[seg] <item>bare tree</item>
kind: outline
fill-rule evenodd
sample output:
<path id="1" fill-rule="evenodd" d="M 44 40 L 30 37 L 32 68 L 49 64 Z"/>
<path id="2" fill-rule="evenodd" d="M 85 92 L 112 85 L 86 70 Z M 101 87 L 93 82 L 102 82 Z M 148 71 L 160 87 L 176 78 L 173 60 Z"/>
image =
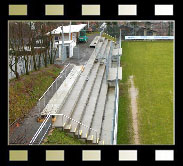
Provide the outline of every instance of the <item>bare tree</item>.
<path id="1" fill-rule="evenodd" d="M 10 23 L 10 25 L 9 30 L 10 28 L 9 35 L 9 66 L 11 70 L 15 75 L 17 79 L 19 79 L 18 66 L 17 68 L 18 62 L 19 57 L 18 56 L 19 44 L 17 40 L 17 36 L 15 35 L 17 35 L 16 30 L 16 23 Z M 12 67 L 15 66 L 14 68 Z"/>

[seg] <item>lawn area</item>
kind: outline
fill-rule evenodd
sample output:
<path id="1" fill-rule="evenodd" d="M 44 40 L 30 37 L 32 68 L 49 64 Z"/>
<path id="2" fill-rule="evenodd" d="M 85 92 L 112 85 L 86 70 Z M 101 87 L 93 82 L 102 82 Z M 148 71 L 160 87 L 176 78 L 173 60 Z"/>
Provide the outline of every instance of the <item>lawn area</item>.
<path id="1" fill-rule="evenodd" d="M 150 41 L 146 42 L 134 41 L 122 42 L 123 54 L 121 60 L 121 65 L 123 68 L 123 79 L 120 83 L 120 88 L 118 126 L 118 144 L 133 144 L 133 135 L 132 120 L 130 102 L 128 91 L 129 85 L 128 81 L 130 76 L 134 75 L 134 80 L 135 86 L 138 90 L 138 96 L 137 100 L 138 108 L 138 126 L 139 130 L 140 144 L 173 144 L 174 131 L 173 130 L 174 126 L 173 117 L 174 119 L 173 104 L 173 41 Z"/>
<path id="2" fill-rule="evenodd" d="M 57 129 L 54 129 L 51 135 L 47 136 L 46 141 L 44 144 L 50 144 L 48 145 L 55 144 L 66 144 L 71 145 L 75 144 L 73 145 L 86 144 L 76 138 L 71 137 L 71 136 L 64 132 L 56 128 Z"/>
<path id="3" fill-rule="evenodd" d="M 46 68 L 43 68 L 39 71 L 34 71 L 29 74 L 31 75 L 24 75 L 20 76 L 20 79 L 13 79 L 9 81 L 9 122 L 10 124 L 18 118 L 23 118 L 25 114 L 27 114 L 36 104 L 38 100 L 56 78 L 59 74 L 62 69 L 60 66 L 56 65 L 50 65 Z"/>

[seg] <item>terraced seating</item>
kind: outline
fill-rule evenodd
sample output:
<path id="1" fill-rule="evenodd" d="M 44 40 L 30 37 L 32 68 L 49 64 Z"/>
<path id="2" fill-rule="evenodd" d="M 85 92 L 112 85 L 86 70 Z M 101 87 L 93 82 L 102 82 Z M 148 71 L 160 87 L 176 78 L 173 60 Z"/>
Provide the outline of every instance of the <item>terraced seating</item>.
<path id="1" fill-rule="evenodd" d="M 97 76 L 97 72 L 99 68 L 100 63 L 95 63 L 93 69 L 94 69 L 91 73 L 89 79 L 86 84 L 85 88 L 83 89 L 83 93 L 82 93 L 80 98 L 71 117 L 71 118 L 75 120 L 75 121 L 69 120 L 69 121 L 65 127 L 64 129 L 71 133 L 71 135 L 78 135 L 78 131 L 77 131 L 79 124 L 77 123 L 80 122 L 83 115 L 83 113 L 85 109 L 90 96 L 92 89 L 93 91 L 93 86 L 95 82 L 95 80 Z M 101 47 L 100 52 L 98 49 L 98 55 L 106 46 L 101 42 L 99 42 L 97 47 L 95 48 Z M 75 122 L 76 120 L 77 122 Z"/>
<path id="2" fill-rule="evenodd" d="M 82 121 L 81 122 L 81 123 L 86 125 L 87 126 L 91 126 L 92 120 L 93 120 L 93 116 L 95 112 L 96 105 L 98 100 L 99 92 L 101 87 L 102 81 L 104 74 L 105 69 L 105 65 L 103 65 L 99 67 L 99 69 L 96 79 L 95 84 L 94 84 L 92 92 L 85 110 Z M 80 130 L 81 132 L 79 133 L 82 133 L 81 138 L 82 139 L 87 139 L 89 131 L 89 129 L 83 126 L 80 126 Z"/>
<path id="3" fill-rule="evenodd" d="M 92 54 L 86 65 L 84 71 L 80 75 L 72 90 L 68 96 L 62 108 L 57 112 L 66 116 L 69 118 L 61 116 L 57 116 L 54 124 L 52 125 L 55 127 L 61 128 L 72 136 L 76 136 L 80 139 L 90 144 L 112 144 L 113 119 L 114 113 L 115 87 L 110 87 L 110 80 L 105 77 L 107 72 L 106 67 L 106 60 L 107 56 L 110 60 L 113 60 L 109 56 L 110 53 L 114 54 L 113 48 L 117 49 L 114 43 L 108 39 L 96 37 L 95 49 Z M 110 67 L 117 67 L 115 62 L 110 61 L 108 73 L 113 82 L 113 75 L 111 76 L 116 70 Z"/>
<path id="4" fill-rule="evenodd" d="M 76 106 L 74 111 L 73 112 L 72 117 L 71 115 L 72 119 L 73 119 L 77 121 L 81 121 L 80 120 L 85 109 L 88 101 L 95 82 L 96 76 L 97 78 L 97 74 L 99 67 L 99 63 L 95 63 L 89 78 L 84 89 L 83 88 L 83 93 L 82 93 Z M 74 135 L 78 126 L 78 123 L 75 122 L 70 120 L 67 124 L 65 128 L 67 130 L 69 129 L 69 126 L 71 126 L 70 131 L 67 131 L 72 133 L 73 133 Z"/>
<path id="5" fill-rule="evenodd" d="M 98 62 L 98 60 L 103 58 L 105 50 L 106 50 L 106 47 L 108 43 L 108 39 L 106 39 L 103 43 L 102 49 L 101 50 L 98 54 L 96 58 L 95 62 Z"/>
<path id="6" fill-rule="evenodd" d="M 108 43 L 106 47 L 105 51 L 102 57 L 101 58 L 100 64 L 104 64 L 106 61 L 106 57 L 109 56 L 109 55 L 111 44 L 112 41 L 108 41 Z"/>
<path id="7" fill-rule="evenodd" d="M 90 45 L 90 47 L 94 47 L 94 49 L 100 39 L 100 36 L 96 36 L 93 40 Z"/>
<path id="8" fill-rule="evenodd" d="M 95 143 L 99 143 L 99 137 L 100 139 L 102 125 L 104 112 L 105 111 L 105 107 L 107 96 L 108 89 L 108 85 L 105 78 L 103 78 L 103 79 L 100 92 L 99 95 L 97 104 L 95 112 L 92 123 L 91 128 L 96 130 L 97 132 L 97 133 L 91 130 L 90 129 L 89 135 L 87 139 L 87 142 L 97 144 Z M 105 76 L 105 73 L 104 74 Z"/>
<path id="9" fill-rule="evenodd" d="M 74 110 L 77 103 L 82 93 L 88 78 L 93 67 L 96 56 L 100 50 L 102 43 L 96 47 L 99 47 L 95 50 L 93 52 L 85 67 L 85 70 L 81 74 L 77 82 L 69 96 L 69 101 L 68 99 L 62 108 L 58 113 L 61 114 L 63 114 L 69 117 L 71 117 L 73 110 Z M 58 127 L 59 127 L 63 128 L 68 120 L 67 118 L 63 118 L 63 117 L 58 115 L 56 118 L 56 120 L 53 126 Z"/>

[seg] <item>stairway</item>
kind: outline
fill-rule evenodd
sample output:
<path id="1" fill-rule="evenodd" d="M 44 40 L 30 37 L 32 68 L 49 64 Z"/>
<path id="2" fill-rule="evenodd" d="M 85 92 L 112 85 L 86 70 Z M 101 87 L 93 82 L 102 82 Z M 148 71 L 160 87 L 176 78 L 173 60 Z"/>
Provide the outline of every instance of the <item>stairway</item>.
<path id="1" fill-rule="evenodd" d="M 99 68 L 99 64 L 97 63 L 96 65 L 95 63 L 89 78 L 84 89 L 83 88 L 83 93 L 81 95 L 73 113 L 71 116 L 71 118 L 77 121 L 80 121 L 82 114 L 86 106 L 90 96 L 97 74 Z M 70 132 L 74 134 L 75 134 L 76 130 L 78 126 L 78 123 L 77 123 L 73 121 L 69 120 L 67 123 L 66 127 L 63 129 L 68 131 L 66 132 Z"/>
<path id="2" fill-rule="evenodd" d="M 58 113 L 59 114 L 63 114 L 68 117 L 71 117 L 72 114 L 82 93 L 88 79 L 91 72 L 92 71 L 94 70 L 93 67 L 96 56 L 100 50 L 101 48 L 102 43 L 101 42 L 98 46 L 97 44 L 97 49 L 94 50 L 92 54 L 85 67 L 85 70 L 81 73 L 80 77 L 76 83 L 69 96 L 68 95 L 68 99 Z M 57 117 L 56 115 L 56 120 L 54 124 L 52 125 L 55 127 L 61 128 L 65 127 L 66 123 L 68 120 L 68 118 L 64 117 L 58 115 Z"/>
<path id="3" fill-rule="evenodd" d="M 79 126 L 78 122 L 80 122 L 86 125 L 85 123 L 81 122 L 81 118 L 83 117 L 84 110 L 86 110 L 86 107 L 91 94 L 91 93 L 95 88 L 96 84 L 100 83 L 96 78 L 96 77 L 98 78 L 99 77 L 97 73 L 98 71 L 102 70 L 103 73 L 105 66 L 101 67 L 103 69 L 99 69 L 100 62 L 96 63 L 95 62 L 93 69 L 91 73 L 84 89 L 83 88 L 83 93 L 81 95 L 76 107 L 71 116 L 71 118 L 75 120 L 76 121 L 70 120 L 68 120 L 66 126 L 65 125 L 64 130 L 68 132 L 72 135 L 79 135 L 77 134 L 82 132 L 82 130 L 78 131 Z M 101 48 L 97 55 L 100 54 L 102 53 L 100 52 L 104 52 L 106 46 L 102 43 L 99 42 L 99 44 L 96 48 L 102 47 Z M 98 94 L 97 91 L 96 94 Z M 106 41 L 108 41 L 107 39 Z M 94 84 L 95 82 L 95 86 Z"/>
<path id="4" fill-rule="evenodd" d="M 98 100 L 99 93 L 101 86 L 102 81 L 104 74 L 105 69 L 105 65 L 101 65 L 98 72 L 94 86 L 91 94 L 87 105 L 82 119 L 81 123 L 86 125 L 87 126 L 91 126 L 92 120 L 93 120 L 93 116 L 95 112 L 95 108 Z M 88 137 L 89 129 L 83 126 L 80 126 L 79 131 L 80 129 L 80 133 L 82 133 L 80 137 L 81 139 L 85 139 L 85 141 Z"/>
<path id="5" fill-rule="evenodd" d="M 101 132 L 102 125 L 104 112 L 105 108 L 106 101 L 108 89 L 108 83 L 107 85 L 105 75 L 104 73 L 104 77 L 102 82 L 101 89 L 99 94 L 98 101 L 97 103 L 95 112 L 91 126 L 92 129 L 96 129 L 97 133 L 92 130 L 89 131 L 89 135 L 87 139 L 88 144 L 89 143 L 93 143 L 95 144 L 99 143 L 99 140 Z"/>
<path id="6" fill-rule="evenodd" d="M 56 115 L 56 120 L 53 124 L 53 127 L 57 127 L 71 135 L 71 136 L 76 137 L 85 142 L 89 144 L 111 144 L 112 133 L 113 127 L 114 103 L 115 97 L 115 88 L 110 88 L 106 78 L 106 58 L 109 54 L 111 50 L 111 45 L 113 45 L 113 42 L 107 39 L 103 38 L 97 42 L 99 43 L 95 43 L 95 48 L 90 58 L 84 68 L 84 71 L 80 75 L 73 87 L 62 107 L 57 113 L 65 116 Z M 115 61 L 114 64 L 112 63 L 115 67 Z"/>

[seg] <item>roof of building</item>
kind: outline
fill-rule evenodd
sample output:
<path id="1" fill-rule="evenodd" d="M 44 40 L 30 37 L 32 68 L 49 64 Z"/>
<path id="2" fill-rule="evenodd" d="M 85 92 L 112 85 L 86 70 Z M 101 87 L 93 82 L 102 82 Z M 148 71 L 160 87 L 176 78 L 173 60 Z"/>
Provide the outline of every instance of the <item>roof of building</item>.
<path id="1" fill-rule="evenodd" d="M 71 29 L 70 30 L 70 25 L 66 26 L 63 26 L 63 33 L 69 33 L 69 32 L 73 33 L 74 32 L 78 32 L 82 30 L 87 24 L 80 24 L 78 25 L 71 25 Z M 62 26 L 59 26 L 59 27 L 55 29 L 52 31 L 51 30 L 51 34 L 58 34 L 62 33 Z"/>

